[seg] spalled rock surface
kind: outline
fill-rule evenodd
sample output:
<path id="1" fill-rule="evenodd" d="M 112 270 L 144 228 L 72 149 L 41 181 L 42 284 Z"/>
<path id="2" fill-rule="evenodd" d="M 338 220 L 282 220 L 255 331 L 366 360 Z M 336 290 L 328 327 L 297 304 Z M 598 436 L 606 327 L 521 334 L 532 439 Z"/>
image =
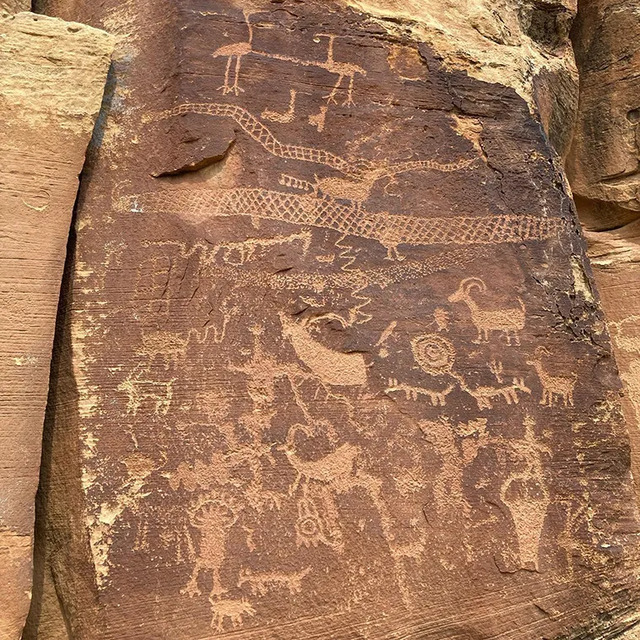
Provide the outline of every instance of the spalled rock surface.
<path id="1" fill-rule="evenodd" d="M 512 640 L 615 638 L 636 621 L 637 520 L 629 468 L 629 443 L 619 404 L 620 386 L 572 204 L 527 90 L 512 84 L 514 65 L 505 64 L 504 85 L 469 75 L 401 16 L 394 23 L 369 7 L 309 2 L 257 2 L 243 8 L 227 2 L 123 3 L 114 0 L 96 4 L 54 2 L 48 10 L 111 29 L 121 36 L 106 116 L 86 170 L 53 373 L 47 465 L 43 479 L 43 603 L 55 588 L 71 637 L 84 639 L 240 637 L 250 639 L 508 638 Z M 39 637 L 52 620 L 35 611 L 28 637 Z"/>
<path id="2" fill-rule="evenodd" d="M 19 639 L 29 607 L 32 569 L 32 535 L 34 523 L 34 501 L 38 481 L 43 422 L 47 395 L 55 320 L 72 211 L 86 149 L 101 102 L 113 41 L 108 35 L 93 28 L 27 13 L 0 19 L 0 237 L 0 639 Z"/>
<path id="3" fill-rule="evenodd" d="M 434 0 L 349 0 L 347 4 L 362 11 L 385 31 L 398 35 L 410 34 L 417 40 L 429 45 L 448 68 L 459 70 L 479 79 L 512 87 L 535 108 L 549 137 L 559 154 L 563 155 L 568 149 L 578 98 L 578 81 L 571 44 L 568 36 L 577 8 L 576 0 Z"/>
<path id="4" fill-rule="evenodd" d="M 589 252 L 625 390 L 623 405 L 632 440 L 632 461 L 635 479 L 640 479 L 640 248 L 640 129 L 640 16 L 636 3 L 626 0 L 599 0 L 583 4 L 572 34 L 581 81 L 581 99 L 572 149 L 567 161 L 568 172 L 581 220 L 587 229 Z"/>

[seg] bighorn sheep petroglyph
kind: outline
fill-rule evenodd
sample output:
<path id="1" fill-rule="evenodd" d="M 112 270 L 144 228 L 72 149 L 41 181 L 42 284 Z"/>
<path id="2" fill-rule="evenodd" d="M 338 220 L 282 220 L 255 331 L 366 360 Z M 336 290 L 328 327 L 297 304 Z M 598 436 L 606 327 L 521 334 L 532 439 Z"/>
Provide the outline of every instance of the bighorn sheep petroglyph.
<path id="1" fill-rule="evenodd" d="M 508 344 L 512 344 L 512 338 L 516 345 L 520 344 L 519 332 L 524 328 L 526 310 L 522 300 L 518 298 L 520 308 L 482 309 L 471 296 L 471 290 L 476 289 L 484 293 L 487 289 L 485 282 L 481 278 L 471 277 L 462 280 L 457 290 L 447 299 L 451 302 L 464 302 L 468 307 L 471 314 L 471 319 L 479 334 L 474 343 L 487 342 L 491 331 L 501 331 Z"/>

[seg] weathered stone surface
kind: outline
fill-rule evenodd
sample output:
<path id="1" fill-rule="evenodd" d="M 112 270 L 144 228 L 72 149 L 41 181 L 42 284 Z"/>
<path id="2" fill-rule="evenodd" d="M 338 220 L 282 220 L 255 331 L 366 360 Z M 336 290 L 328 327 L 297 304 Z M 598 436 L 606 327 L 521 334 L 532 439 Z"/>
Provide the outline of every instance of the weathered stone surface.
<path id="1" fill-rule="evenodd" d="M 260 639 L 510 638 L 615 638 L 637 619 L 637 521 L 629 472 L 629 445 L 619 406 L 620 386 L 572 205 L 543 129 L 530 111 L 536 104 L 513 62 L 490 79 L 456 65 L 434 26 L 339 4 L 255 1 L 249 9 L 225 2 L 122 3 L 112 0 L 96 5 L 56 2 L 60 14 L 110 28 L 122 36 L 105 122 L 86 171 L 52 385 L 50 437 L 43 487 L 45 595 L 54 583 L 73 639 L 242 637 Z M 532 34 L 547 32 L 535 3 L 528 24 Z M 34 614 L 29 637 L 37 637 L 44 618 Z"/>
<path id="2" fill-rule="evenodd" d="M 640 479 L 640 250 L 638 243 L 640 236 L 640 220 L 616 230 L 586 233 L 589 244 L 589 253 L 613 345 L 617 362 L 624 385 L 623 409 L 631 437 L 632 447 L 632 466 L 634 478 Z"/>
<path id="3" fill-rule="evenodd" d="M 0 0 L 0 15 L 4 12 L 11 13 L 16 13 L 29 11 L 31 8 L 31 4 L 30 0 Z"/>
<path id="4" fill-rule="evenodd" d="M 625 390 L 623 405 L 632 440 L 632 460 L 634 476 L 640 480 L 640 298 L 640 248 L 638 242 L 640 235 L 640 154 L 638 126 L 640 119 L 640 16 L 635 2 L 616 0 L 599 0 L 583 4 L 572 35 L 581 79 L 581 99 L 573 145 L 567 163 L 571 186 L 575 194 L 579 215 L 588 232 L 589 252 Z"/>
<path id="5" fill-rule="evenodd" d="M 411 33 L 415 39 L 429 45 L 448 68 L 459 70 L 479 79 L 512 87 L 535 108 L 554 147 L 562 155 L 567 151 L 577 106 L 578 82 L 571 44 L 568 36 L 577 8 L 577 0 L 501 0 L 495 2 L 484 0 L 409 0 L 349 0 L 348 4 L 363 12 L 383 29 L 397 35 Z"/>
<path id="6" fill-rule="evenodd" d="M 96 29 L 28 13 L 0 19 L 0 455 L 0 639 L 19 639 L 29 606 L 32 568 L 32 536 L 34 520 L 34 501 L 38 480 L 42 432 L 57 306 L 72 211 L 86 149 L 100 105 L 113 42 L 110 37 Z"/>
<path id="7" fill-rule="evenodd" d="M 640 128 L 640 18 L 636 2 L 627 0 L 594 0 L 584 3 L 573 32 L 577 63 L 580 69 L 580 106 L 570 155 L 567 161 L 567 171 L 583 223 L 590 229 L 603 230 L 619 227 L 638 218 L 640 214 L 640 199 L 637 192 L 640 187 Z"/>

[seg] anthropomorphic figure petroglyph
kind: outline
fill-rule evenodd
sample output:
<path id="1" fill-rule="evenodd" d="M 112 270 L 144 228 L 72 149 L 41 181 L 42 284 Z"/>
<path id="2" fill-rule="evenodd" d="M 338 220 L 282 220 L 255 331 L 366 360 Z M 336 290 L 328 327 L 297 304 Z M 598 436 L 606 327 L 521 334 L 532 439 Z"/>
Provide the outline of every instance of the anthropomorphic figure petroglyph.
<path id="1" fill-rule="evenodd" d="M 217 498 L 203 498 L 191 513 L 191 524 L 199 533 L 199 542 L 197 546 L 196 558 L 190 581 L 183 592 L 191 596 L 201 595 L 198 581 L 202 572 L 211 572 L 212 585 L 210 591 L 210 598 L 216 598 L 226 593 L 227 589 L 222 585 L 220 572 L 227 554 L 226 545 L 229 532 L 237 521 L 242 507 L 236 505 L 230 506 Z"/>
<path id="2" fill-rule="evenodd" d="M 489 341 L 489 333 L 499 330 L 506 339 L 507 344 L 511 345 L 513 341 L 516 345 L 520 344 L 519 334 L 525 326 L 526 310 L 522 301 L 518 297 L 519 307 L 496 309 L 482 309 L 470 294 L 474 289 L 484 293 L 487 289 L 485 282 L 479 278 L 473 277 L 463 279 L 455 292 L 448 297 L 450 302 L 460 302 L 467 305 L 471 314 L 471 319 L 478 332 L 476 343 Z"/>
<path id="3" fill-rule="evenodd" d="M 520 569 L 539 571 L 539 547 L 548 507 L 550 503 L 550 495 L 546 485 L 542 460 L 543 455 L 551 456 L 551 451 L 549 447 L 539 442 L 535 432 L 535 421 L 530 415 L 526 415 L 523 421 L 525 431 L 523 439 L 504 441 L 508 449 L 507 457 L 508 463 L 515 465 L 516 469 L 507 476 L 500 489 L 500 499 L 508 509 L 514 524 L 519 547 Z"/>

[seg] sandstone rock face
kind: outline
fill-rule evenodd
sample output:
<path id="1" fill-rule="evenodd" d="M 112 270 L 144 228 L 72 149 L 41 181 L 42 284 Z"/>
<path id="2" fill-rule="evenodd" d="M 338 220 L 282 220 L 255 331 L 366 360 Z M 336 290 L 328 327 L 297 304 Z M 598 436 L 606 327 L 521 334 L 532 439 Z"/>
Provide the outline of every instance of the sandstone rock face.
<path id="1" fill-rule="evenodd" d="M 31 10 L 31 2 L 28 0 L 0 0 L 0 14 L 3 12 L 12 13 L 25 12 Z"/>
<path id="2" fill-rule="evenodd" d="M 0 20 L 0 264 L 0 637 L 7 640 L 19 638 L 29 607 L 32 567 L 32 539 L 35 495 L 38 482 L 43 420 L 47 394 L 55 320 L 71 216 L 84 155 L 100 105 L 113 40 L 99 30 L 32 14 L 23 13 Z"/>
<path id="3" fill-rule="evenodd" d="M 504 78 L 470 75 L 438 46 L 438 30 L 424 21 L 411 24 L 369 5 L 257 1 L 241 7 L 229 2 L 123 3 L 112 0 L 100 4 L 52 2 L 48 10 L 114 30 L 121 38 L 107 116 L 86 169 L 51 392 L 51 430 L 43 488 L 44 603 L 58 597 L 72 638 L 212 638 L 380 640 L 394 638 L 614 638 L 635 622 L 637 531 L 627 437 L 619 405 L 620 386 L 572 205 L 547 137 L 532 113 L 534 92 L 506 62 Z M 531 35 L 545 32 L 538 2 L 527 15 Z M 34 612 L 28 637 L 39 637 L 51 618 Z"/>
<path id="4" fill-rule="evenodd" d="M 626 420 L 632 436 L 634 477 L 640 478 L 640 372 L 638 365 L 640 354 L 640 252 L 638 244 L 640 233 L 640 173 L 640 154 L 638 124 L 640 117 L 640 19 L 635 2 L 602 0 L 585 4 L 575 25 L 573 37 L 581 80 L 581 101 L 571 153 L 567 160 L 568 172 L 582 222 L 588 230 L 589 251 L 625 390 L 623 402 Z"/>
<path id="5" fill-rule="evenodd" d="M 596 0 L 585 4 L 575 25 L 573 36 L 577 60 L 580 68 L 580 107 L 570 156 L 567 161 L 567 170 L 583 222 L 591 229 L 601 230 L 617 227 L 637 219 L 640 214 L 639 186 L 640 138 L 640 19 L 636 3 L 625 0 Z"/>

